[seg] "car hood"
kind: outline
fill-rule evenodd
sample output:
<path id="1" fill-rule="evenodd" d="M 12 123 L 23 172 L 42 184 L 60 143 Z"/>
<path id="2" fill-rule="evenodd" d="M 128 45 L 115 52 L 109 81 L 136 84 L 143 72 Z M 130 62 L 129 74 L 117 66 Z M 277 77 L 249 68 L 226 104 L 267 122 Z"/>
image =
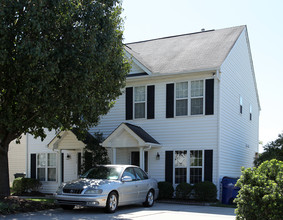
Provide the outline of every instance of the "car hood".
<path id="1" fill-rule="evenodd" d="M 75 180 L 65 183 L 67 184 L 63 187 L 66 188 L 74 188 L 76 189 L 80 188 L 92 187 L 99 186 L 112 183 L 113 182 L 117 182 L 112 180 L 92 179 L 82 178 L 80 179 Z"/>

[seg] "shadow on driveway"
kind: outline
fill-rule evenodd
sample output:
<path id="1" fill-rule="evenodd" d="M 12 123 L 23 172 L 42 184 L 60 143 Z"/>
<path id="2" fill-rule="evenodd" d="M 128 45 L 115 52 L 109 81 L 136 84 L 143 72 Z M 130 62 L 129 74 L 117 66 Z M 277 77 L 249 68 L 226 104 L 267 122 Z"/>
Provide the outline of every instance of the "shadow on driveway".
<path id="1" fill-rule="evenodd" d="M 194 206 L 190 205 L 174 204 L 156 203 L 152 208 L 146 208 L 140 205 L 136 205 L 120 207 L 117 209 L 116 213 L 112 214 L 108 214 L 104 213 L 104 209 L 96 208 L 76 208 L 73 210 L 67 211 L 60 208 L 59 209 L 42 211 L 29 213 L 25 213 L 2 216 L 3 219 L 37 219 L 41 220 L 48 219 L 61 220 L 65 219 L 67 220 L 82 219 L 86 220 L 91 219 L 100 220 L 119 219 L 128 220 L 132 219 L 143 220 L 154 220 L 163 219 L 178 220 L 185 219 L 208 220 L 222 220 L 235 219 L 234 208 L 227 208 L 207 206 Z"/>

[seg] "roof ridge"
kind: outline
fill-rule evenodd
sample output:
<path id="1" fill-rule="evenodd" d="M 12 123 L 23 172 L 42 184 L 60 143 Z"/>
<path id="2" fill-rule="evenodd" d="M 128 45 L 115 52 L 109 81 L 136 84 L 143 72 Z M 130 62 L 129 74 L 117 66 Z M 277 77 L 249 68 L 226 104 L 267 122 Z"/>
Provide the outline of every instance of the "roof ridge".
<path id="1" fill-rule="evenodd" d="M 240 25 L 238 26 L 229 27 L 225 28 L 217 29 L 204 30 L 196 32 L 187 33 L 183 34 L 175 35 L 168 36 L 156 38 L 145 40 L 133 42 L 127 43 L 125 43 L 125 47 L 126 46 L 131 49 L 132 48 L 127 45 L 134 44 L 142 43 L 158 40 L 160 40 L 172 38 L 185 36 L 198 34 L 210 32 L 215 31 L 223 30 L 228 29 L 242 27 L 246 25 Z"/>
<path id="2" fill-rule="evenodd" d="M 133 44 L 142 43 L 152 41 L 165 39 L 179 37 L 184 36 L 197 34 L 202 33 L 208 32 L 215 31 L 215 29 L 210 29 L 212 30 L 207 30 L 196 32 L 188 33 L 184 34 L 174 35 L 162 37 L 151 39 L 140 41 L 133 42 L 127 43 L 125 43 L 126 46 L 130 48 L 130 47 L 126 45 Z"/>

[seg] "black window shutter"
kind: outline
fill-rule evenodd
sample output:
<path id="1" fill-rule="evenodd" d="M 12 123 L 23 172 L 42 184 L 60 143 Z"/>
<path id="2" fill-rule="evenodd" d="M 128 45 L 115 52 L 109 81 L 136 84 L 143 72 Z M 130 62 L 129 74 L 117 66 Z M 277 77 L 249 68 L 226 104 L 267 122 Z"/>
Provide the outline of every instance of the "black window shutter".
<path id="1" fill-rule="evenodd" d="M 130 88 L 126 88 L 126 120 L 132 120 L 133 118 L 133 87 L 128 87 Z"/>
<path id="2" fill-rule="evenodd" d="M 154 119 L 155 115 L 155 111 L 154 113 L 155 107 L 155 86 L 153 85 L 147 87 L 147 119 Z"/>
<path id="3" fill-rule="evenodd" d="M 205 181 L 209 181 L 212 182 L 213 172 L 213 150 L 205 150 L 204 161 L 205 159 L 204 164 L 204 179 Z"/>
<path id="4" fill-rule="evenodd" d="M 64 181 L 64 153 L 61 153 L 61 179 L 63 183 Z"/>
<path id="5" fill-rule="evenodd" d="M 205 115 L 213 115 L 214 113 L 214 79 L 207 79 L 206 81 L 205 98 Z"/>
<path id="6" fill-rule="evenodd" d="M 165 154 L 165 181 L 168 182 L 173 183 L 173 151 L 166 151 Z"/>
<path id="7" fill-rule="evenodd" d="M 174 116 L 174 85 L 173 83 L 171 84 L 167 84 L 166 87 L 166 118 L 173 118 Z"/>
<path id="8" fill-rule="evenodd" d="M 81 159 L 81 153 L 80 151 L 77 155 L 77 161 L 78 159 L 77 168 L 77 174 L 80 175 L 81 175 L 81 168 L 82 164 Z"/>
<path id="9" fill-rule="evenodd" d="M 36 179 L 36 154 L 31 154 L 31 162 L 30 160 L 31 164 L 30 163 L 31 166 L 31 170 L 30 177 L 34 179 Z"/>

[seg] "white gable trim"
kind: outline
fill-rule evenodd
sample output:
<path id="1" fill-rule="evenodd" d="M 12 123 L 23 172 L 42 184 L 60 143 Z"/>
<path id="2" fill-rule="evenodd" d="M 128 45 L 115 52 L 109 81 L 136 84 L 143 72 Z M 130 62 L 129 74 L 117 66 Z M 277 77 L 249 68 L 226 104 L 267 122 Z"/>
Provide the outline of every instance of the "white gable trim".
<path id="1" fill-rule="evenodd" d="M 75 134 L 71 131 L 62 131 L 57 135 L 55 136 L 47 146 L 49 149 L 54 150 L 80 150 L 84 148 L 85 146 L 85 144 L 81 141 L 78 140 Z M 68 135 L 71 139 L 72 141 L 69 145 L 63 143 L 65 142 Z"/>
<path id="2" fill-rule="evenodd" d="M 133 62 L 135 64 L 141 69 L 149 75 L 152 75 L 152 72 L 137 59 L 131 54 L 127 51 L 125 50 L 124 49 L 127 58 Z"/>
<path id="3" fill-rule="evenodd" d="M 138 147 L 147 146 L 145 141 L 144 141 L 129 128 L 124 124 L 121 124 L 111 135 L 107 137 L 107 138 L 102 144 L 103 147 L 117 147 L 115 143 L 118 138 L 123 138 L 127 139 L 128 137 L 125 135 L 127 134 L 131 137 L 136 141 L 136 145 L 134 146 L 118 146 L 121 147 Z M 125 131 L 126 133 L 124 133 Z"/>

